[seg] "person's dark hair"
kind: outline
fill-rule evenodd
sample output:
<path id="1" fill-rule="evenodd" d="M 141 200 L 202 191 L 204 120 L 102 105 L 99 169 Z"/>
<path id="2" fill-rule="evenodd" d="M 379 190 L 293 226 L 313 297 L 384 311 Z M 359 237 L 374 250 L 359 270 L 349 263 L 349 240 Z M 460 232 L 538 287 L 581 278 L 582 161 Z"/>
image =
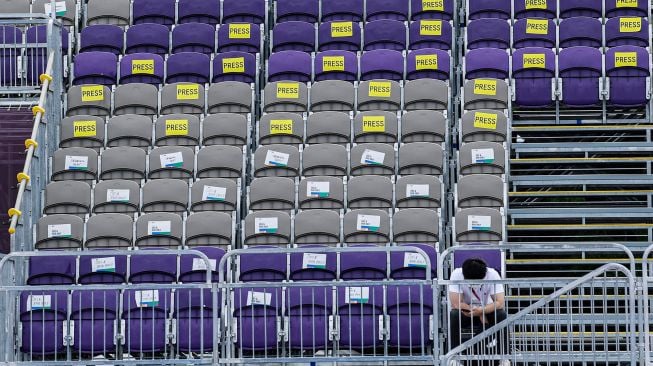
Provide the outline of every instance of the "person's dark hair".
<path id="1" fill-rule="evenodd" d="M 477 258 L 471 258 L 464 261 L 462 266 L 462 270 L 464 279 L 469 280 L 479 280 L 483 279 L 486 275 L 487 271 L 487 266 L 485 262 L 481 259 Z"/>

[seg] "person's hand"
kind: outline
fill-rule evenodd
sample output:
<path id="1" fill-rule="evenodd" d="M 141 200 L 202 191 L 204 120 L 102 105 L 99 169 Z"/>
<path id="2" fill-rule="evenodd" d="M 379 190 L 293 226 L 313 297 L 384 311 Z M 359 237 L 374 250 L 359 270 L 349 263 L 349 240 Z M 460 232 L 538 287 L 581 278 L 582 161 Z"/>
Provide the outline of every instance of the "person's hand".
<path id="1" fill-rule="evenodd" d="M 476 307 L 471 310 L 471 316 L 476 317 L 483 317 L 484 319 L 484 315 L 483 308 L 479 307 Z"/>
<path id="2" fill-rule="evenodd" d="M 462 309 L 461 308 L 461 312 L 464 316 L 468 317 L 472 317 L 471 311 L 470 310 Z"/>

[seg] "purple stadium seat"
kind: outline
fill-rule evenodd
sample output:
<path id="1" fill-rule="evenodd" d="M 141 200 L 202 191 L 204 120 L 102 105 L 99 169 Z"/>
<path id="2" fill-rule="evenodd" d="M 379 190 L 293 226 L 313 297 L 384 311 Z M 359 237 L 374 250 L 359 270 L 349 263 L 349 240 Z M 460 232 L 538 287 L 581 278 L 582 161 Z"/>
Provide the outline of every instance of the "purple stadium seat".
<path id="1" fill-rule="evenodd" d="M 253 253 L 240 255 L 239 280 L 245 282 L 259 281 L 278 282 L 286 280 L 287 260 L 286 254 L 282 253 L 276 253 L 271 251 L 270 253 Z M 269 249 L 269 247 L 250 247 L 260 249 Z"/>
<path id="2" fill-rule="evenodd" d="M 127 282 L 127 257 L 123 255 L 105 256 L 80 256 L 79 263 L 79 284 L 118 284 Z"/>
<path id="3" fill-rule="evenodd" d="M 319 6 L 319 0 L 276 0 L 276 22 L 279 23 L 289 21 L 302 21 L 312 23 L 316 23 L 318 20 Z"/>
<path id="4" fill-rule="evenodd" d="M 211 352 L 213 349 L 213 312 L 217 312 L 221 309 L 214 307 L 213 299 L 213 295 L 210 289 L 178 289 L 175 293 L 175 304 L 173 317 L 177 320 L 177 344 L 181 352 L 200 352 L 198 353 Z M 220 306 L 220 298 L 218 292 L 218 301 L 217 306 Z"/>
<path id="5" fill-rule="evenodd" d="M 605 17 L 608 18 L 623 16 L 649 17 L 648 11 L 647 0 L 605 0 Z"/>
<path id="6" fill-rule="evenodd" d="M 647 93 L 648 95 L 647 79 L 650 75 L 650 59 L 649 54 L 645 48 L 630 46 L 619 46 L 608 49 L 605 56 L 605 65 L 606 75 L 609 79 L 610 93 L 609 105 L 624 107 L 643 106 L 648 102 Z"/>
<path id="7" fill-rule="evenodd" d="M 175 0 L 133 0 L 133 11 L 132 20 L 133 24 L 137 24 L 152 23 L 164 25 L 170 27 L 175 23 Z"/>
<path id="8" fill-rule="evenodd" d="M 107 355 L 114 352 L 116 347 L 114 340 L 116 322 L 120 306 L 118 292 L 117 290 L 84 290 L 80 289 L 72 293 L 71 313 L 70 318 L 75 324 L 73 336 L 73 352 L 94 355 Z"/>
<path id="9" fill-rule="evenodd" d="M 69 285 L 75 283 L 76 269 L 76 261 L 74 256 L 55 257 L 29 257 L 29 269 L 27 283 L 29 285 Z"/>
<path id="10" fill-rule="evenodd" d="M 559 7 L 560 18 L 564 18 L 579 17 L 581 16 L 586 17 L 598 18 L 602 17 L 602 3 L 594 0 L 569 0 L 565 1 L 561 1 Z"/>
<path id="11" fill-rule="evenodd" d="M 194 52 L 181 52 L 169 56 L 167 60 L 167 74 L 166 83 L 188 82 L 202 84 L 210 82 L 210 58 L 205 54 Z"/>
<path id="12" fill-rule="evenodd" d="M 200 257 L 193 255 L 182 255 L 180 258 L 180 265 L 179 282 L 187 283 L 200 282 L 206 282 L 206 264 Z M 212 247 L 193 247 L 192 249 L 204 253 L 209 259 L 211 263 L 212 282 L 218 282 L 219 278 L 218 268 L 217 267 L 225 253 L 223 249 Z"/>
<path id="13" fill-rule="evenodd" d="M 281 51 L 270 55 L 268 66 L 268 82 L 288 80 L 302 82 L 307 82 L 311 80 L 311 56 L 306 53 L 298 51 Z"/>
<path id="14" fill-rule="evenodd" d="M 454 0 L 411 0 L 411 20 L 432 19 L 440 19 L 449 21 L 453 19 L 454 9 Z"/>
<path id="15" fill-rule="evenodd" d="M 164 65 L 163 58 L 157 54 L 145 53 L 137 53 L 126 55 L 120 60 L 120 84 L 138 83 L 157 84 L 162 84 L 164 79 Z"/>
<path id="16" fill-rule="evenodd" d="M 422 20 L 412 22 L 409 27 L 409 49 L 414 50 L 424 48 L 433 48 L 445 50 L 450 50 L 452 45 L 452 27 L 450 23 L 442 20 Z"/>
<path id="17" fill-rule="evenodd" d="M 0 49 L 0 86 L 12 86 L 19 85 L 19 76 L 17 66 L 18 49 L 11 45 L 22 43 L 22 34 L 21 30 L 12 26 L 0 26 L 0 45 L 6 45 L 9 47 L 7 48 Z"/>
<path id="18" fill-rule="evenodd" d="M 39 84 L 39 76 L 44 73 L 47 66 L 47 60 L 48 54 L 47 47 L 40 47 L 42 48 L 27 49 L 26 53 L 27 59 L 26 72 L 27 70 L 27 83 L 32 85 Z M 30 27 L 26 32 L 26 39 L 27 43 L 40 43 L 47 44 L 47 27 L 46 25 Z M 62 56 L 66 56 L 68 54 L 69 44 L 69 32 L 67 28 L 63 26 L 62 31 Z M 62 69 L 65 67 L 62 63 Z"/>
<path id="19" fill-rule="evenodd" d="M 514 19 L 535 18 L 553 19 L 557 17 L 557 0 L 514 0 Z"/>
<path id="20" fill-rule="evenodd" d="M 275 26 L 273 30 L 272 45 L 272 52 L 277 52 L 289 50 L 294 51 L 311 52 L 315 51 L 315 26 L 311 23 L 296 21 L 287 21 L 289 22 L 280 23 Z"/>
<path id="21" fill-rule="evenodd" d="M 562 20 L 559 26 L 559 45 L 561 48 L 577 46 L 584 46 L 598 48 L 602 46 L 603 30 L 603 26 L 600 20 L 598 19 L 586 17 L 576 17 Z"/>
<path id="22" fill-rule="evenodd" d="M 517 105 L 528 107 L 544 107 L 552 104 L 552 84 L 551 80 L 555 77 L 556 64 L 555 55 L 552 50 L 538 47 L 529 47 L 514 51 L 512 61 L 512 68 L 515 92 L 515 101 Z"/>
<path id="23" fill-rule="evenodd" d="M 559 75 L 562 80 L 562 101 L 565 105 L 573 107 L 582 107 L 595 105 L 599 104 L 599 83 L 602 76 L 602 55 L 599 50 L 591 47 L 578 46 L 560 50 L 559 57 Z"/>
<path id="24" fill-rule="evenodd" d="M 364 29 L 364 44 L 363 48 L 365 51 L 383 49 L 402 51 L 406 49 L 406 27 L 404 22 L 393 20 L 376 20 L 365 24 Z"/>
<path id="25" fill-rule="evenodd" d="M 510 48 L 510 39 L 511 27 L 509 23 L 502 19 L 486 18 L 474 20 L 469 22 L 466 29 L 467 35 L 467 49 L 471 50 L 479 48 L 491 48 L 506 49 Z"/>
<path id="26" fill-rule="evenodd" d="M 286 316 L 288 321 L 289 345 L 291 349 L 306 350 L 324 349 L 329 343 L 329 318 L 332 314 L 333 306 L 333 293 L 331 287 L 292 287 L 287 290 L 286 297 Z"/>
<path id="27" fill-rule="evenodd" d="M 375 245 L 353 245 L 352 248 L 360 248 L 361 252 L 342 252 L 340 255 L 340 279 L 345 280 L 381 280 L 387 278 L 387 262 L 386 253 L 382 252 L 366 252 L 364 248 L 369 246 L 376 247 Z"/>
<path id="28" fill-rule="evenodd" d="M 179 0 L 178 5 L 178 24 L 193 23 L 202 23 L 214 26 L 220 23 L 220 0 Z"/>
<path id="29" fill-rule="evenodd" d="M 306 250 L 302 253 L 294 253 L 290 255 L 290 272 L 289 276 L 290 280 L 297 281 L 313 280 L 318 281 L 331 281 L 337 279 L 337 253 L 311 253 L 310 248 L 314 248 L 325 247 L 318 245 L 307 245 L 301 247 Z"/>
<path id="30" fill-rule="evenodd" d="M 649 23 L 646 18 L 632 17 L 619 17 L 617 18 L 608 19 L 605 25 L 606 46 L 609 47 L 624 46 L 628 45 L 632 46 L 645 47 L 649 47 Z"/>
<path id="31" fill-rule="evenodd" d="M 212 82 L 233 81 L 238 81 L 246 83 L 254 83 L 256 80 L 257 71 L 256 59 L 254 55 L 250 53 L 232 51 L 234 52 L 225 52 L 216 55 L 213 61 L 213 73 Z"/>
<path id="32" fill-rule="evenodd" d="M 404 57 L 401 52 L 390 50 L 374 50 L 372 51 L 367 51 L 362 54 L 360 62 L 361 66 L 361 80 L 384 79 L 398 81 L 403 79 L 404 69 Z"/>
<path id="33" fill-rule="evenodd" d="M 424 78 L 435 79 L 447 81 L 450 77 L 450 55 L 445 51 L 437 49 L 419 49 L 421 50 L 410 51 L 407 56 L 406 63 L 406 80 L 412 80 Z"/>
<path id="34" fill-rule="evenodd" d="M 111 85 L 116 84 L 117 68 L 117 57 L 115 54 L 106 52 L 86 52 L 78 54 L 75 58 L 73 85 L 93 84 L 106 85 Z"/>
<path id="35" fill-rule="evenodd" d="M 321 15 L 322 17 L 321 22 L 334 21 L 351 21 L 358 22 L 363 21 L 363 0 L 331 0 L 322 2 Z"/>
<path id="36" fill-rule="evenodd" d="M 430 338 L 427 325 L 434 312 L 433 291 L 430 286 L 411 285 L 407 286 L 387 286 L 387 294 L 386 309 L 389 319 L 390 325 L 389 346 L 404 349 L 422 349 L 427 348 L 434 342 Z"/>
<path id="37" fill-rule="evenodd" d="M 530 19 L 520 19 L 515 22 L 513 28 L 513 43 L 512 48 L 516 49 L 528 47 L 534 47 L 555 48 L 556 44 L 556 25 L 554 21 L 549 19 Z"/>
<path id="38" fill-rule="evenodd" d="M 318 32 L 318 50 L 321 51 L 337 50 L 354 51 L 359 51 L 361 48 L 361 30 L 357 22 L 345 21 L 337 21 L 335 22 L 325 22 L 319 25 Z"/>
<path id="39" fill-rule="evenodd" d="M 476 249 L 472 250 L 459 250 L 454 252 L 453 257 L 453 268 L 460 268 L 465 260 L 472 258 L 477 258 L 482 259 L 486 263 L 489 268 L 494 268 L 500 275 L 502 272 L 502 254 L 500 250 L 496 249 Z M 478 243 L 473 245 L 479 245 Z"/>
<path id="40" fill-rule="evenodd" d="M 237 345 L 243 350 L 260 351 L 277 349 L 277 322 L 282 315 L 282 295 L 281 288 L 239 288 L 234 291 L 234 301 L 233 316 L 237 323 Z"/>
<path id="41" fill-rule="evenodd" d="M 390 278 L 397 280 L 406 279 L 426 279 L 426 267 L 422 256 L 414 252 L 392 252 L 390 255 Z M 423 250 L 429 258 L 431 266 L 431 278 L 437 278 L 437 251 L 432 245 L 424 244 L 406 244 L 401 247 L 409 248 L 413 247 Z"/>
<path id="42" fill-rule="evenodd" d="M 317 53 L 314 66 L 315 81 L 330 80 L 335 80 L 356 81 L 358 78 L 358 66 L 357 57 L 355 53 L 348 51 L 337 51 L 326 51 Z"/>
<path id="43" fill-rule="evenodd" d="M 256 25 L 248 23 L 234 23 L 222 25 L 218 30 L 218 52 L 239 51 L 253 53 L 259 53 L 261 47 L 260 28 Z"/>
<path id="44" fill-rule="evenodd" d="M 465 78 L 468 80 L 479 78 L 486 78 L 507 79 L 509 75 L 509 64 L 510 62 L 508 53 L 501 49 L 485 48 L 480 48 L 469 51 L 465 59 Z"/>
<path id="45" fill-rule="evenodd" d="M 173 254 L 150 254 L 148 255 L 133 255 L 130 259 L 130 269 L 129 282 L 134 284 L 147 283 L 158 283 L 163 284 L 176 282 L 177 278 L 177 256 Z"/>
<path id="46" fill-rule="evenodd" d="M 384 19 L 403 21 L 408 21 L 408 2 L 404 1 L 386 0 L 367 0 L 366 5 L 366 20 L 369 21 Z"/>
<path id="47" fill-rule="evenodd" d="M 381 346 L 384 342 L 378 338 L 379 328 L 378 320 L 379 316 L 384 315 L 384 309 L 383 286 L 373 286 L 367 287 L 354 286 L 350 287 L 339 287 L 337 290 L 337 301 L 340 329 L 340 333 L 339 342 L 341 351 L 345 349 L 362 353 L 366 350 Z"/>
<path id="48" fill-rule="evenodd" d="M 222 22 L 223 24 L 236 23 L 248 23 L 261 24 L 265 22 L 266 16 L 265 18 L 266 9 L 264 0 L 224 0 L 223 5 L 223 17 Z"/>
<path id="49" fill-rule="evenodd" d="M 130 27 L 126 32 L 126 45 L 125 54 L 144 53 L 152 53 L 163 56 L 169 52 L 169 30 L 166 26 L 158 24 L 145 23 Z"/>
<path id="50" fill-rule="evenodd" d="M 211 25 L 199 23 L 184 23 L 176 26 L 172 32 L 172 53 L 185 52 L 197 52 L 211 55 L 215 50 L 216 40 L 215 27 Z"/>
<path id="51" fill-rule="evenodd" d="M 20 350 L 25 353 L 36 355 L 52 355 L 60 353 L 64 350 L 63 341 L 63 329 L 62 322 L 67 319 L 67 291 L 25 291 L 20 294 L 19 314 L 22 328 Z"/>
<path id="52" fill-rule="evenodd" d="M 80 36 L 80 47 L 79 52 L 99 51 L 106 52 L 110 52 L 118 55 L 122 54 L 124 39 L 124 32 L 122 28 L 114 25 L 92 25 L 82 29 Z"/>
<path id="53" fill-rule="evenodd" d="M 167 289 L 163 290 L 136 290 L 131 289 L 123 291 L 122 300 L 123 309 L 121 318 L 123 319 L 126 328 L 125 333 L 125 344 L 122 350 L 129 353 L 152 353 L 165 351 L 168 340 L 167 337 L 168 331 L 166 330 L 168 314 L 172 308 L 171 292 Z"/>
<path id="54" fill-rule="evenodd" d="M 470 20 L 486 18 L 511 19 L 511 0 L 474 0 L 469 2 L 469 7 L 467 13 Z"/>

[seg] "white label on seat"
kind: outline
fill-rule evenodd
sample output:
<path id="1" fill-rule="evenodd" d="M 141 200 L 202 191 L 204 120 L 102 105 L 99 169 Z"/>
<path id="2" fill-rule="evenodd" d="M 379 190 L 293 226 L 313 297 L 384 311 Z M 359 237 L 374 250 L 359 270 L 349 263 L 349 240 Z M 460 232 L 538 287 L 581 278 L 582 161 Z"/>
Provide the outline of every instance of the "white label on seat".
<path id="1" fill-rule="evenodd" d="M 48 230 L 47 237 L 50 238 L 69 238 L 73 235 L 72 234 L 71 224 L 57 224 L 53 225 L 48 225 Z"/>
<path id="2" fill-rule="evenodd" d="M 160 155 L 160 159 L 161 167 L 172 168 L 179 168 L 183 166 L 183 157 L 181 152 L 176 152 L 174 153 L 166 154 L 162 154 Z"/>
<path id="3" fill-rule="evenodd" d="M 379 165 L 383 164 L 385 156 L 385 153 L 372 150 L 368 149 L 367 149 L 363 151 L 362 157 L 360 163 L 362 164 Z"/>
<path id="4" fill-rule="evenodd" d="M 470 215 L 468 218 L 468 230 L 489 231 L 491 227 L 491 216 L 485 216 Z"/>
<path id="5" fill-rule="evenodd" d="M 149 221 L 148 224 L 148 235 L 170 235 L 171 233 L 171 221 Z"/>
<path id="6" fill-rule="evenodd" d="M 369 287 L 347 287 L 345 291 L 345 302 L 349 304 L 363 304 L 369 302 Z"/>
<path id="7" fill-rule="evenodd" d="M 276 233 L 278 229 L 278 217 L 262 217 L 260 218 L 255 218 L 255 234 L 266 233 Z"/>
<path id="8" fill-rule="evenodd" d="M 130 198 L 130 191 L 127 189 L 108 189 L 107 192 L 107 196 L 106 198 L 107 202 L 129 202 Z"/>
<path id="9" fill-rule="evenodd" d="M 426 266 L 426 260 L 421 254 L 417 253 L 405 253 L 404 256 L 404 267 L 423 268 L 427 267 Z"/>
<path id="10" fill-rule="evenodd" d="M 406 189 L 406 196 L 409 197 L 429 197 L 429 185 L 427 184 L 407 184 Z"/>
<path id="11" fill-rule="evenodd" d="M 492 149 L 472 149 L 471 152 L 472 158 L 472 162 L 475 164 L 489 164 L 494 162 L 494 150 Z"/>
<path id="12" fill-rule="evenodd" d="M 88 168 L 88 156 L 68 156 L 68 154 L 65 158 L 65 169 L 68 170 L 87 170 Z"/>
<path id="13" fill-rule="evenodd" d="M 371 231 L 375 232 L 379 230 L 380 226 L 380 216 L 374 215 L 368 215 L 359 214 L 357 217 L 357 231 Z"/>
<path id="14" fill-rule="evenodd" d="M 26 311 L 39 310 L 47 309 L 51 309 L 51 295 L 29 295 L 27 299 Z"/>
<path id="15" fill-rule="evenodd" d="M 307 184 L 307 197 L 311 197 L 324 198 L 329 197 L 330 191 L 330 183 L 328 182 L 309 181 Z"/>
<path id="16" fill-rule="evenodd" d="M 271 303 L 272 294 L 270 293 L 258 292 L 253 291 L 249 291 L 247 295 L 247 301 L 246 305 L 248 306 L 255 305 L 260 305 L 269 306 Z"/>
<path id="17" fill-rule="evenodd" d="M 105 257 L 103 258 L 92 258 L 91 265 L 92 263 L 92 272 L 115 272 L 115 257 Z"/>
<path id="18" fill-rule="evenodd" d="M 326 267 L 327 255 L 322 253 L 303 253 L 303 260 L 302 269 L 325 269 Z"/>
<path id="19" fill-rule="evenodd" d="M 271 150 L 268 150 L 266 154 L 265 163 L 266 166 L 272 166 L 287 167 L 290 155 L 288 154 Z"/>
<path id="20" fill-rule="evenodd" d="M 207 185 L 203 187 L 202 201 L 225 201 L 226 197 L 226 188 L 222 187 L 210 186 Z"/>
<path id="21" fill-rule="evenodd" d="M 192 269 L 193 271 L 197 271 L 206 270 L 206 262 L 201 258 L 193 258 Z M 210 264 L 211 266 L 211 270 L 215 271 L 216 269 L 217 264 L 217 260 L 215 259 L 209 259 Z"/>
<path id="22" fill-rule="evenodd" d="M 159 294 L 158 290 L 144 290 L 140 291 L 135 291 L 135 297 L 136 303 L 138 307 L 153 307 L 158 305 L 159 299 Z"/>
<path id="23" fill-rule="evenodd" d="M 59 1 L 55 2 L 55 8 L 56 16 L 61 16 L 65 15 L 67 11 L 66 6 L 66 2 L 64 1 Z M 46 3 L 44 4 L 45 10 L 45 14 L 50 15 L 52 14 L 52 8 L 50 3 Z"/>

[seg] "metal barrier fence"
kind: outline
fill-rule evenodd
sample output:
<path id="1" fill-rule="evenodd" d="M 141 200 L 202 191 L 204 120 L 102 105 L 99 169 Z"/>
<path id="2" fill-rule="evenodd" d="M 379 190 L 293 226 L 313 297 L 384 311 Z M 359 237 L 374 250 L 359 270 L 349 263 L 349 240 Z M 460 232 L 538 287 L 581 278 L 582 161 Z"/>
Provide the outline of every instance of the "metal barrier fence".
<path id="1" fill-rule="evenodd" d="M 653 306 L 653 299 L 651 298 L 650 287 L 653 286 L 653 264 L 651 254 L 653 251 L 653 245 L 650 245 L 645 251 L 642 256 L 642 295 L 640 304 L 643 328 L 641 331 L 641 342 L 644 348 L 643 353 L 644 364 L 649 365 L 653 364 L 653 336 L 651 333 L 651 310 Z"/>

